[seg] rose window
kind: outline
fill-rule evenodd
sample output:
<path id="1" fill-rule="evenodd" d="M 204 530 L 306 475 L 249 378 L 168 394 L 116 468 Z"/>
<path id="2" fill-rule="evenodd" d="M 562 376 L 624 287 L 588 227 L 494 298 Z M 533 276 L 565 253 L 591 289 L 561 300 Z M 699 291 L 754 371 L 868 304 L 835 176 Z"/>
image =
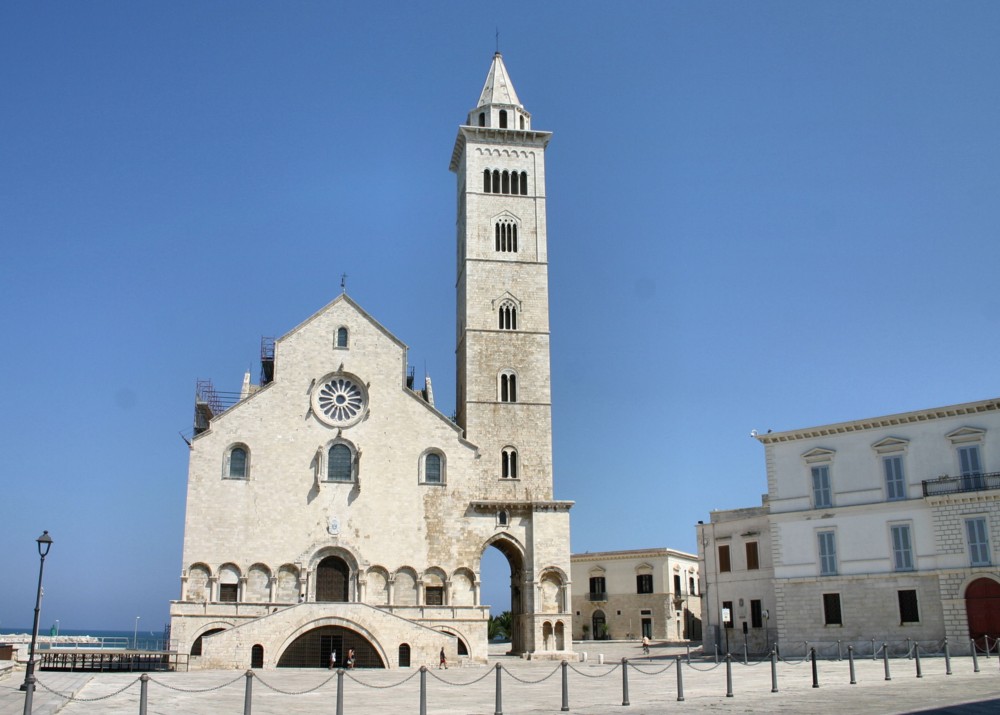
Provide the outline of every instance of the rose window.
<path id="1" fill-rule="evenodd" d="M 351 424 L 358 420 L 363 414 L 367 398 L 365 390 L 355 378 L 342 375 L 338 375 L 328 378 L 322 382 L 314 394 L 313 401 L 315 410 L 320 419 L 332 425 L 343 426 Z"/>

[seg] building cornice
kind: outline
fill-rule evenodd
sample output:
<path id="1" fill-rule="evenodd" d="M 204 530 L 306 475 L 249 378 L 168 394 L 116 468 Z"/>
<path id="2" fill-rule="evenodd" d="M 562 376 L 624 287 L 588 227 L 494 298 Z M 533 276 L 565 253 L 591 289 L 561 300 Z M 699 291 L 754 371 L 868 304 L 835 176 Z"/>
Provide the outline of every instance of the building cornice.
<path id="1" fill-rule="evenodd" d="M 604 561 L 642 558 L 673 557 L 697 561 L 697 555 L 668 548 L 654 548 L 650 549 L 579 553 L 571 555 L 571 562 L 576 562 L 600 560 Z"/>
<path id="2" fill-rule="evenodd" d="M 481 144 L 493 144 L 507 146 L 519 146 L 545 149 L 552 136 L 552 132 L 529 130 L 490 128 L 461 125 L 459 129 L 449 167 L 450 171 L 457 172 L 461 158 L 467 142 L 472 141 Z"/>

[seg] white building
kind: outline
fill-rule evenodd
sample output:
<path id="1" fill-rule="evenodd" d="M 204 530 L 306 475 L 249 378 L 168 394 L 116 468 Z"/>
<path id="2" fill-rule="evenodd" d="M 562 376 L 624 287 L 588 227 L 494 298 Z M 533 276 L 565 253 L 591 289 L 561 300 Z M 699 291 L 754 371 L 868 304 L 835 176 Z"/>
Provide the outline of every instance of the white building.
<path id="1" fill-rule="evenodd" d="M 435 662 L 442 646 L 449 656 L 486 660 L 488 606 L 480 598 L 480 563 L 485 548 L 498 548 L 510 561 L 514 652 L 554 658 L 570 655 L 569 502 L 553 500 L 552 479 L 545 168 L 545 149 L 552 135 L 533 129 L 498 53 L 493 59 L 479 102 L 459 131 L 450 164 L 457 177 L 457 421 L 435 409 L 430 381 L 414 387 L 404 344 L 344 293 L 263 351 L 261 385 L 246 384 L 235 406 L 223 405 L 214 391 L 202 384 L 196 409 L 196 433 L 191 446 L 180 599 L 171 603 L 171 637 L 201 665 L 212 667 L 326 667 L 332 653 L 354 649 L 360 666 L 384 667 Z"/>
<path id="2" fill-rule="evenodd" d="M 860 642 L 909 639 L 940 643 L 946 636 L 954 648 L 968 648 L 970 638 L 1000 637 L 1000 575 L 995 554 L 1000 542 L 1000 399 L 977 402 L 756 436 L 765 447 L 768 481 L 767 517 L 773 566 L 774 612 L 779 640 L 785 644 L 824 641 Z M 716 576 L 706 567 L 707 591 L 731 589 L 739 578 Z M 724 545 L 704 524 L 705 552 L 721 562 Z"/>
<path id="3" fill-rule="evenodd" d="M 591 639 L 631 640 L 646 637 L 655 640 L 697 640 L 701 638 L 701 600 L 698 596 L 699 567 L 696 555 L 665 548 L 573 554 L 571 558 L 571 577 L 576 586 L 572 601 L 574 638 L 578 640 Z"/>

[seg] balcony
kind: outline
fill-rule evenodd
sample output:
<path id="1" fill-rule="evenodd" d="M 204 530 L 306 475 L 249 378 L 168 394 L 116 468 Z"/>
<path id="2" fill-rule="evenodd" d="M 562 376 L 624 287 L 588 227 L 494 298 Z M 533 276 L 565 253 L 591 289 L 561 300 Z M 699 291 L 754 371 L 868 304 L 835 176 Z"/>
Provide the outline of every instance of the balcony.
<path id="1" fill-rule="evenodd" d="M 973 492 L 1000 489 L 1000 472 L 976 474 L 962 476 L 943 476 L 935 479 L 923 480 L 922 484 L 924 497 L 932 496 Z"/>
<path id="2" fill-rule="evenodd" d="M 587 592 L 587 600 L 594 602 L 606 602 L 608 599 L 608 595 L 606 591 L 600 592 Z"/>

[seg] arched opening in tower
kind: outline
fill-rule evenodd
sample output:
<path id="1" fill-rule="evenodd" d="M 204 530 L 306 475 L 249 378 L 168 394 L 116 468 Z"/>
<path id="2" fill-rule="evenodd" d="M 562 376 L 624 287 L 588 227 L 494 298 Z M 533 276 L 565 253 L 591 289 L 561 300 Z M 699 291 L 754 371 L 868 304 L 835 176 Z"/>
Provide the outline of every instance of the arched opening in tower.
<path id="1" fill-rule="evenodd" d="M 490 606 L 490 613 L 495 621 L 492 640 L 496 641 L 496 635 L 501 636 L 510 643 L 509 653 L 515 655 L 525 652 L 528 640 L 526 630 L 531 627 L 530 621 L 524 616 L 530 612 L 529 594 L 523 592 L 525 576 L 523 555 L 513 541 L 502 537 L 490 542 L 484 547 L 480 564 L 481 598 L 482 604 Z"/>

